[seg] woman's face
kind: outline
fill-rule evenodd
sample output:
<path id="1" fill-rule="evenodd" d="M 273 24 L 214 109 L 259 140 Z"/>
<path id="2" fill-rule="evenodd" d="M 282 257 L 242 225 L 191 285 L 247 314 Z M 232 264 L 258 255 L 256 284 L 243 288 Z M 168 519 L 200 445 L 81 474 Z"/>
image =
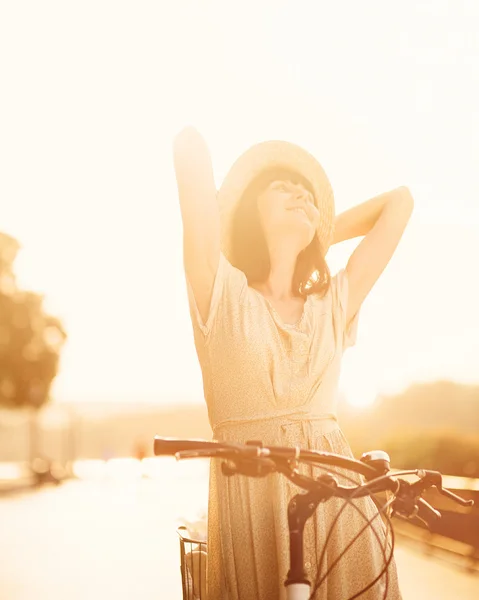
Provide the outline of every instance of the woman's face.
<path id="1" fill-rule="evenodd" d="M 288 180 L 274 180 L 258 195 L 258 207 L 261 223 L 268 242 L 270 243 L 282 237 L 295 237 L 301 250 L 305 248 L 311 243 L 319 223 L 319 212 L 315 204 L 313 195 L 300 183 L 294 183 Z"/>

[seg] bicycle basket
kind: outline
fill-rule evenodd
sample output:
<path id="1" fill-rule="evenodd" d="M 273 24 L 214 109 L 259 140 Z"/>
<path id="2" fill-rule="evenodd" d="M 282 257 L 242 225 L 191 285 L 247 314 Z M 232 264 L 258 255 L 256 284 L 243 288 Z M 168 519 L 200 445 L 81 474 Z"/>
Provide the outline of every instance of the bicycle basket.
<path id="1" fill-rule="evenodd" d="M 181 571 L 183 595 L 183 600 L 207 600 L 206 591 L 206 573 L 207 551 L 207 542 L 203 540 L 195 539 L 189 535 L 188 529 L 184 526 L 180 526 L 177 530 L 180 542 Z"/>

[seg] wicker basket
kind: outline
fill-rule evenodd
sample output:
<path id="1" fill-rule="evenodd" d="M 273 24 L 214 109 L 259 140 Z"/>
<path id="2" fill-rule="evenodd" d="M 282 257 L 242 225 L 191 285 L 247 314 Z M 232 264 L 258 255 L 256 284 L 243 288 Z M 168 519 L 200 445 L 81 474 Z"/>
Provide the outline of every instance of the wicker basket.
<path id="1" fill-rule="evenodd" d="M 203 540 L 195 539 L 189 535 L 188 529 L 184 526 L 180 526 L 177 530 L 180 542 L 181 571 L 183 595 L 183 600 L 207 600 L 206 591 L 206 572 L 207 550 L 207 542 Z"/>

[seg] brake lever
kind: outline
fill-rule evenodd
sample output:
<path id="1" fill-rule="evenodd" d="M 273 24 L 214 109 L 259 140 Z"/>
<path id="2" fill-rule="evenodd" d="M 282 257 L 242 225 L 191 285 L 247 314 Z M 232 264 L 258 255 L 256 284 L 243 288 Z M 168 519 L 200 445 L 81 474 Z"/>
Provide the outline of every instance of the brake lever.
<path id="1" fill-rule="evenodd" d="M 438 491 L 443 495 L 453 500 L 459 504 L 463 506 L 471 507 L 474 506 L 474 500 L 470 499 L 465 499 L 455 494 L 449 490 L 445 488 L 444 488 L 439 489 L 438 487 Z"/>
<path id="2" fill-rule="evenodd" d="M 442 476 L 440 472 L 434 471 L 418 471 L 418 476 L 420 477 L 420 481 L 413 485 L 417 487 L 422 487 L 421 484 L 427 484 L 435 486 L 440 494 L 446 496 L 460 505 L 470 507 L 474 505 L 474 501 L 471 499 L 467 500 L 455 494 L 446 488 L 443 488 L 442 481 Z"/>
<path id="3" fill-rule="evenodd" d="M 179 451 L 174 454 L 174 457 L 178 460 L 194 458 L 206 457 L 211 457 L 212 453 L 210 449 L 201 449 L 199 450 L 185 450 Z M 215 453 L 219 455 L 222 451 L 217 449 Z"/>
<path id="4" fill-rule="evenodd" d="M 429 528 L 433 526 L 435 522 L 439 520 L 442 516 L 440 512 L 433 507 L 426 501 L 421 497 L 417 499 L 417 510 L 413 516 L 419 519 L 429 527 Z"/>
<path id="5" fill-rule="evenodd" d="M 229 459 L 221 464 L 222 473 L 226 476 L 239 475 L 245 475 L 251 477 L 263 477 L 272 473 L 276 472 L 276 465 L 273 460 L 266 458 L 262 458 L 254 460 L 242 457 L 238 457 L 237 459 Z"/>

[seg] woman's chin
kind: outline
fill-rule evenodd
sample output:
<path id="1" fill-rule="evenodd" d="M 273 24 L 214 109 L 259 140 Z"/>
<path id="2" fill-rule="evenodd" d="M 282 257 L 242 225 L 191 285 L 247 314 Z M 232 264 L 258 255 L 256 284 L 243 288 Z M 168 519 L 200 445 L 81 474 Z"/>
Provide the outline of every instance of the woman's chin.
<path id="1" fill-rule="evenodd" d="M 298 238 L 301 242 L 303 249 L 309 245 L 313 239 L 315 232 L 315 230 L 310 222 L 302 224 L 302 226 L 296 227 L 296 233 Z"/>
<path id="2" fill-rule="evenodd" d="M 314 236 L 314 232 L 305 232 L 303 231 L 296 236 L 297 241 L 296 245 L 301 253 L 304 250 L 309 246 L 312 241 Z"/>
<path id="3" fill-rule="evenodd" d="M 295 223 L 291 223 L 291 221 L 284 223 L 273 231 L 271 231 L 271 238 L 285 241 L 287 238 L 291 243 L 294 239 L 294 245 L 301 248 L 301 251 L 307 247 L 313 240 L 316 231 L 310 222 L 303 221 L 298 219 Z"/>

